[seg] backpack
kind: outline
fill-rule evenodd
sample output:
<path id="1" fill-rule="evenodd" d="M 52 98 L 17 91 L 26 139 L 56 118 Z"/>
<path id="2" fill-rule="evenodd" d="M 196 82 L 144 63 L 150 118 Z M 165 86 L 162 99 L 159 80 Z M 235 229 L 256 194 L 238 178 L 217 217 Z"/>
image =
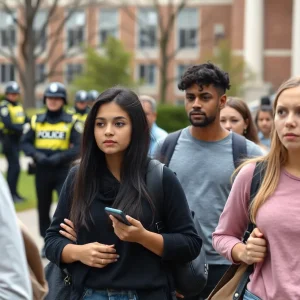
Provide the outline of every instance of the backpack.
<path id="1" fill-rule="evenodd" d="M 182 130 L 177 131 L 169 134 L 166 138 L 160 150 L 159 156 L 159 160 L 167 166 L 169 166 L 170 161 L 174 152 L 177 142 L 181 134 Z M 242 136 L 233 132 L 232 133 L 232 144 L 233 160 L 235 168 L 239 166 L 242 159 L 247 157 L 247 146 L 245 137 Z"/>
<path id="2" fill-rule="evenodd" d="M 193 261 L 186 263 L 177 263 L 171 267 L 167 265 L 167 273 L 171 273 L 171 280 L 169 277 L 169 283 L 171 287 L 174 285 L 177 291 L 187 297 L 199 295 L 206 285 L 208 274 L 208 265 L 206 261 L 205 251 L 203 247 L 202 247 L 199 255 Z M 155 202 L 158 214 L 158 221 L 156 224 L 156 229 L 158 233 L 161 233 L 164 228 L 163 217 L 163 201 L 164 197 L 163 184 L 163 172 L 164 164 L 163 164 L 156 160 L 150 160 L 148 164 L 146 182 L 148 190 Z M 264 164 L 257 164 L 255 168 L 251 184 L 250 197 L 250 204 L 260 187 L 264 174 Z M 203 241 L 201 227 L 193 211 L 191 212 L 196 231 Z M 254 228 L 254 224 L 250 223 L 244 235 L 244 240 L 247 240 Z M 249 273 L 244 275 L 248 275 L 243 282 L 245 282 L 249 278 Z"/>

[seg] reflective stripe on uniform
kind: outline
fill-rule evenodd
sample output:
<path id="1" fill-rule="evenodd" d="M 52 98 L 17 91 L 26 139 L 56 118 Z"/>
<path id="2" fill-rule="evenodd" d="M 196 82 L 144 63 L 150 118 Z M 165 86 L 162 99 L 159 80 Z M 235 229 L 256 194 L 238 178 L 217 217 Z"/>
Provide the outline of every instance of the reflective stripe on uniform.
<path id="1" fill-rule="evenodd" d="M 61 122 L 55 124 L 51 124 L 46 122 L 42 123 L 36 121 L 36 115 L 35 118 L 32 118 L 31 125 L 32 128 L 35 132 L 35 149 L 46 149 L 55 151 L 60 149 L 61 151 L 69 149 L 70 145 L 70 138 L 71 132 L 74 122 L 67 123 Z"/>

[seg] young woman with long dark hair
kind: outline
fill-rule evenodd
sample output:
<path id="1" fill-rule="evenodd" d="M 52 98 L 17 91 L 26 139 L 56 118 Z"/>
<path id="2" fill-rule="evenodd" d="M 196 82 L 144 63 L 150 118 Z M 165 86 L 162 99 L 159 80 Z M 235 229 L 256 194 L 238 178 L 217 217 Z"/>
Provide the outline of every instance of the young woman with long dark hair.
<path id="1" fill-rule="evenodd" d="M 300 204 L 299 200 L 300 186 L 300 78 L 293 78 L 280 85 L 274 104 L 274 129 L 272 135 L 270 152 L 265 156 L 248 160 L 238 169 L 238 173 L 216 230 L 213 235 L 213 245 L 218 252 L 233 262 L 238 263 L 243 262 L 249 265 L 255 264 L 254 270 L 247 287 L 243 300 L 271 300 L 284 299 L 289 300 L 300 299 L 299 272 L 298 266 L 300 262 L 299 251 L 300 237 L 299 233 L 300 223 Z M 257 163 L 263 165 L 265 172 L 258 192 L 249 207 L 251 179 Z M 256 226 L 245 245 L 241 240 L 250 219 Z"/>
<path id="2" fill-rule="evenodd" d="M 165 167 L 163 173 L 164 202 L 163 207 L 163 217 L 168 233 L 162 234 L 156 233 L 155 220 L 157 213 L 155 202 L 150 196 L 146 184 L 146 173 L 149 160 L 147 156 L 150 138 L 148 123 L 141 104 L 136 94 L 124 88 L 115 87 L 107 90 L 100 95 L 91 110 L 86 121 L 82 140 L 81 159 L 79 165 L 72 168 L 64 185 L 53 220 L 46 237 L 46 257 L 61 267 L 66 265 L 72 276 L 73 287 L 80 299 L 109 299 L 113 296 L 126 300 L 137 299 L 171 299 L 172 295 L 162 261 L 177 262 L 191 261 L 200 253 L 201 241 L 196 232 L 183 190 L 173 172 Z M 77 243 L 73 242 L 60 234 L 61 225 L 68 216 L 74 225 Z M 131 226 L 125 225 L 112 216 L 105 213 L 104 207 L 112 207 L 122 210 Z"/>

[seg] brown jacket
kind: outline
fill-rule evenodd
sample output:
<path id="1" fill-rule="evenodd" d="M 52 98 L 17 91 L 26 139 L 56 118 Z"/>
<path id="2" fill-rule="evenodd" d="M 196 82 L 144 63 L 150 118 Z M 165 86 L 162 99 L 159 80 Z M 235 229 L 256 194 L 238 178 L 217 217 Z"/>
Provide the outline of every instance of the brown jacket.
<path id="1" fill-rule="evenodd" d="M 33 300 L 43 300 L 48 292 L 48 286 L 45 278 L 43 266 L 40 256 L 39 251 L 36 244 L 25 225 L 19 220 L 20 227 L 23 237 L 27 260 L 28 265 L 31 279 L 33 294 Z"/>

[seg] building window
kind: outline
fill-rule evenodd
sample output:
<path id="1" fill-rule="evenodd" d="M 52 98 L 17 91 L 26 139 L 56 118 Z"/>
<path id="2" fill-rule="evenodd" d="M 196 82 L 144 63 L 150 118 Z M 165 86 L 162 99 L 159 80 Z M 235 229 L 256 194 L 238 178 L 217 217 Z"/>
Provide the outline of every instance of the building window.
<path id="1" fill-rule="evenodd" d="M 40 83 L 44 83 L 45 81 L 45 77 L 46 71 L 45 64 L 41 63 L 42 64 L 36 64 L 36 68 L 35 73 L 36 82 L 40 84 Z"/>
<path id="2" fill-rule="evenodd" d="M 148 85 L 150 86 L 155 85 L 156 79 L 156 65 L 152 64 L 146 65 L 143 64 L 139 65 L 139 80 L 141 80 L 143 85 Z"/>
<path id="3" fill-rule="evenodd" d="M 1 71 L 1 76 L 0 81 L 1 83 L 5 83 L 11 81 L 15 81 L 15 69 L 14 65 L 10 64 L 2 64 L 0 65 Z"/>
<path id="4" fill-rule="evenodd" d="M 47 12 L 45 11 L 38 11 L 34 19 L 33 27 L 35 42 L 36 47 L 40 47 L 43 49 L 47 48 L 46 47 L 46 39 L 47 41 L 46 32 L 46 28 L 43 28 L 47 20 Z"/>
<path id="5" fill-rule="evenodd" d="M 198 11 L 195 9 L 189 8 L 185 8 L 179 13 L 178 18 L 178 45 L 180 49 L 189 48 L 196 48 L 197 46 L 198 32 L 199 28 L 198 15 Z"/>
<path id="6" fill-rule="evenodd" d="M 85 21 L 85 12 L 83 11 L 75 11 L 67 21 L 66 27 L 67 29 L 67 47 L 68 49 L 76 47 L 80 47 L 84 42 Z"/>
<path id="7" fill-rule="evenodd" d="M 67 64 L 66 77 L 66 79 L 67 83 L 71 83 L 74 79 L 76 76 L 81 74 L 83 70 L 83 68 L 81 64 Z"/>
<path id="8" fill-rule="evenodd" d="M 183 75 L 190 65 L 186 64 L 179 64 L 177 67 L 177 77 L 178 81 L 180 80 Z"/>
<path id="9" fill-rule="evenodd" d="M 214 41 L 217 42 L 220 40 L 225 38 L 225 31 L 224 24 L 214 24 Z"/>
<path id="10" fill-rule="evenodd" d="M 139 40 L 138 42 L 139 48 L 155 48 L 157 44 L 157 13 L 155 10 L 151 9 L 140 9 L 138 15 L 139 32 L 138 36 Z"/>
<path id="11" fill-rule="evenodd" d="M 101 9 L 100 12 L 99 20 L 100 36 L 100 43 L 101 45 L 105 43 L 108 37 L 111 36 L 115 38 L 117 38 L 118 32 L 118 11 L 115 9 Z"/>
<path id="12" fill-rule="evenodd" d="M 16 25 L 14 21 L 15 14 L 9 14 L 1 10 L 0 15 L 0 21 L 1 19 L 0 26 L 0 46 L 5 47 L 15 47 L 16 45 Z"/>

